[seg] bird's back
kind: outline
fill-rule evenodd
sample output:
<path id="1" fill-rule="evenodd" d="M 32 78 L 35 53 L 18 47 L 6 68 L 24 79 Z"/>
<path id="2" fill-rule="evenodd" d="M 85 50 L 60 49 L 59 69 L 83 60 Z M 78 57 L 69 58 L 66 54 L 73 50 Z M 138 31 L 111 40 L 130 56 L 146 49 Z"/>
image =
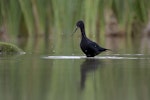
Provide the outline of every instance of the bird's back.
<path id="1" fill-rule="evenodd" d="M 80 46 L 82 50 L 86 55 L 88 57 L 93 57 L 106 50 L 108 49 L 106 49 L 101 47 L 96 43 L 92 41 L 87 38 L 82 38 L 80 45 Z"/>

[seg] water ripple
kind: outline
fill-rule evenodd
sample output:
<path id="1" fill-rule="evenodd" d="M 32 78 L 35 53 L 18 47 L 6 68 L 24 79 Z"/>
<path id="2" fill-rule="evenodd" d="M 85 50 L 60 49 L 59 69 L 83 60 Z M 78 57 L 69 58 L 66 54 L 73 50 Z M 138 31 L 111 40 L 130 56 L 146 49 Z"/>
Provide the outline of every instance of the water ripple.
<path id="1" fill-rule="evenodd" d="M 88 58 L 85 56 L 45 56 L 41 58 L 46 59 L 150 59 L 150 56 L 142 54 L 114 54 L 110 55 L 101 55 L 94 57 L 88 57 Z"/>

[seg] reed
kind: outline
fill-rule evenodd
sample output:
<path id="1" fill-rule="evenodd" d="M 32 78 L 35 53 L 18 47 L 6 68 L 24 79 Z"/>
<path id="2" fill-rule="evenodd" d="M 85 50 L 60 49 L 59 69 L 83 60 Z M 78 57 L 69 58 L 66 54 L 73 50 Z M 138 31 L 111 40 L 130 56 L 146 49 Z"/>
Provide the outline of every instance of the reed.
<path id="1" fill-rule="evenodd" d="M 53 34 L 54 32 L 56 36 L 58 36 L 64 34 L 66 35 L 71 33 L 73 28 L 74 27 L 77 20 L 81 19 L 85 21 L 86 25 L 87 35 L 94 38 L 100 37 L 104 38 L 105 28 L 106 23 L 105 20 L 105 13 L 107 13 L 107 9 L 108 9 L 112 10 L 117 20 L 120 29 L 124 31 L 130 33 L 127 35 L 131 36 L 130 32 L 132 29 L 132 24 L 135 18 L 143 24 L 143 26 L 145 25 L 148 20 L 149 4 L 150 3 L 145 0 L 128 0 L 124 1 L 120 0 L 93 0 L 95 1 L 87 0 L 82 0 L 84 1 L 76 0 L 23 0 L 10 0 L 4 1 L 6 0 L 0 0 L 0 6 L 1 4 L 0 11 L 0 20 L 1 28 L 5 23 L 6 27 L 6 30 L 12 35 L 16 36 L 19 32 L 20 25 L 23 23 L 24 25 L 22 26 L 26 27 L 27 31 L 30 36 L 36 36 L 40 34 L 45 35 L 49 33 L 49 34 Z"/>
<path id="2" fill-rule="evenodd" d="M 34 33 L 35 33 L 34 28 L 35 27 L 34 24 L 34 19 L 32 9 L 32 5 L 30 1 L 31 0 L 19 0 L 19 2 L 23 16 L 25 20 L 25 24 L 27 28 L 29 34 Z"/>
<path id="3" fill-rule="evenodd" d="M 8 1 L 2 0 L 0 1 L 1 9 L 1 26 L 4 26 L 5 24 L 5 28 L 9 30 L 9 35 L 13 36 L 14 35 L 18 34 L 19 24 L 21 12 L 19 6 L 18 0 L 16 0 L 10 1 L 12 0 Z"/>

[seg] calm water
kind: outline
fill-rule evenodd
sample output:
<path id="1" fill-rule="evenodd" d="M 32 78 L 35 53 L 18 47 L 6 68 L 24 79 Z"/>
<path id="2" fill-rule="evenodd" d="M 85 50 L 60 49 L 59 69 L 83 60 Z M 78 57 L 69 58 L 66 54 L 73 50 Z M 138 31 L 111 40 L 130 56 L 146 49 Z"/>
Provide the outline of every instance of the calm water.
<path id="1" fill-rule="evenodd" d="M 149 40 L 141 40 L 137 42 L 132 41 L 128 41 L 118 38 L 120 39 L 106 39 L 107 42 L 101 44 L 114 50 L 114 52 L 107 52 L 100 55 L 94 58 L 87 59 L 80 50 L 78 46 L 80 43 L 75 41 L 79 39 L 74 40 L 70 39 L 63 39 L 59 41 L 52 40 L 48 41 L 48 44 L 45 44 L 44 40 L 39 40 L 32 44 L 30 39 L 22 48 L 26 51 L 26 55 L 19 55 L 11 57 L 0 57 L 0 100 L 150 100 L 150 53 Z"/>

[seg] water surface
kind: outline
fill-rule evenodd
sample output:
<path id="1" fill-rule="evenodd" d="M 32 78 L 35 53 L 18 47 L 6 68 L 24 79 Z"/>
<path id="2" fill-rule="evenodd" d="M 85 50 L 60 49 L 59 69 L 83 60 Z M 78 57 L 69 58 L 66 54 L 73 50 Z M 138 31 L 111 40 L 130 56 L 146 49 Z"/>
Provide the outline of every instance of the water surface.
<path id="1" fill-rule="evenodd" d="M 61 44 L 61 42 L 55 43 L 58 45 L 53 45 L 53 43 L 48 45 L 42 46 L 38 45 L 38 43 L 34 44 L 33 45 L 33 50 L 28 48 L 32 46 L 27 45 L 26 49 L 26 54 L 9 57 L 0 57 L 0 99 L 3 100 L 150 100 L 150 94 L 150 61 L 149 49 L 142 49 L 146 47 L 142 47 L 140 50 L 135 50 L 131 44 L 127 50 L 126 48 L 126 43 L 122 46 L 118 45 L 116 49 L 117 53 L 115 52 L 113 53 L 109 52 L 103 53 L 93 58 L 86 58 L 80 50 L 78 43 L 74 43 L 70 42 L 72 40 L 67 40 L 66 44 Z M 111 47 L 106 44 L 105 46 Z M 139 43 L 138 47 L 141 47 Z M 62 49 L 56 49 L 60 47 Z M 64 47 L 68 47 L 67 49 Z M 39 42 L 44 43 L 45 42 Z"/>

